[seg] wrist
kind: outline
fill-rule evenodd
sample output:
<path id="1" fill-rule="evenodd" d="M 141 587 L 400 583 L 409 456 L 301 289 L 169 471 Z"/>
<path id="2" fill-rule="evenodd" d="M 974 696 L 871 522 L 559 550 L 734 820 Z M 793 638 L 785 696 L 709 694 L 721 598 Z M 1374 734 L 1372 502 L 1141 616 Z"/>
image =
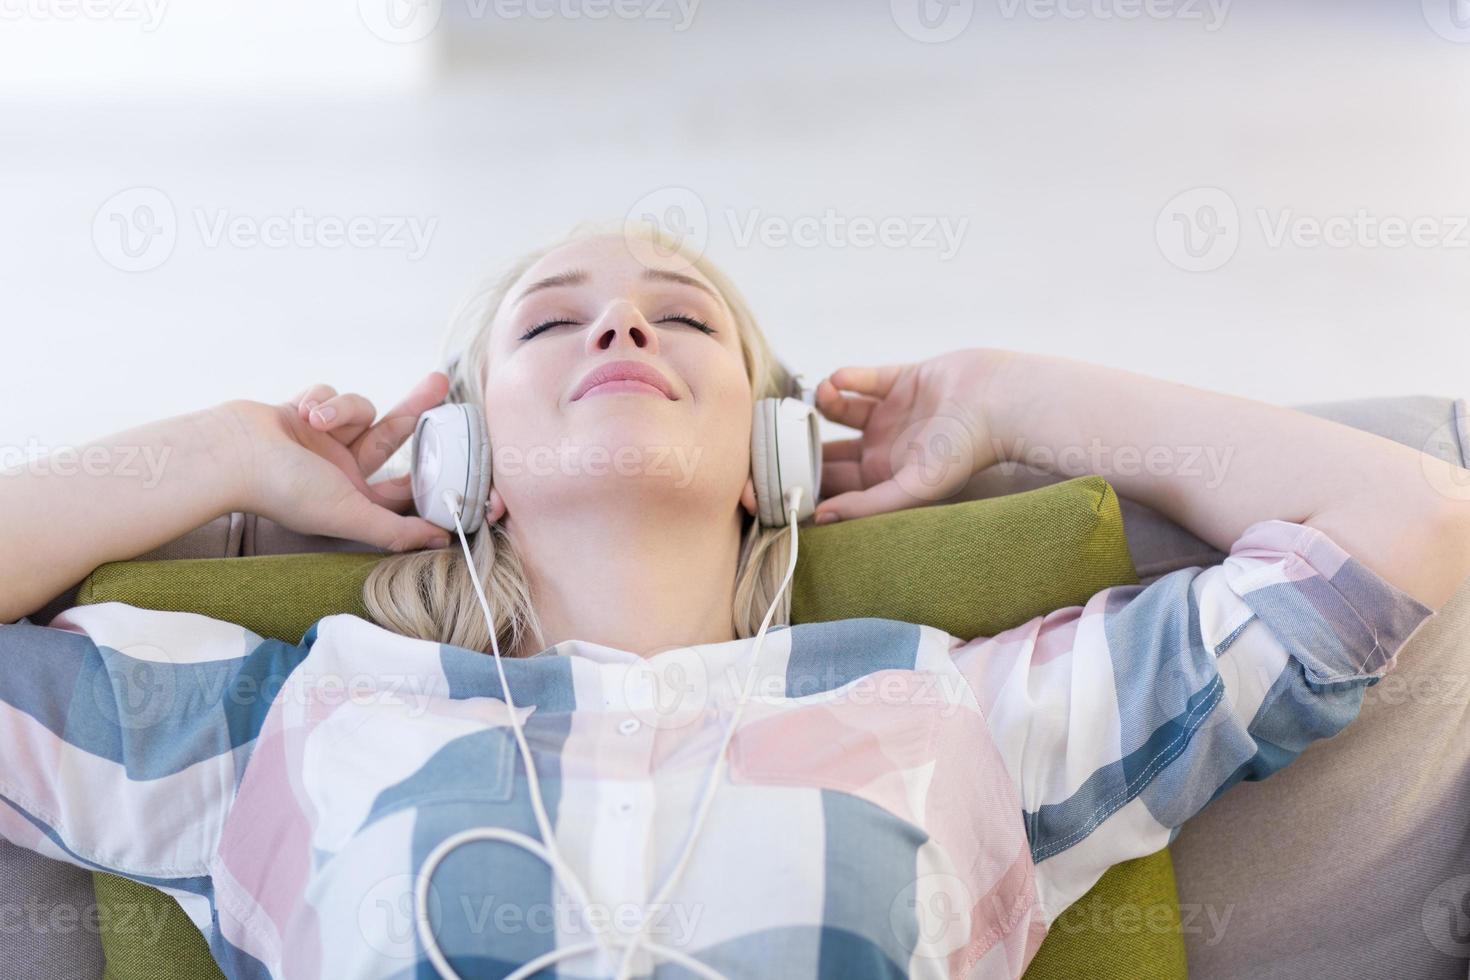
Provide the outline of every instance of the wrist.
<path id="1" fill-rule="evenodd" d="M 1017 461 L 1021 455 L 1019 416 L 1024 408 L 1024 394 L 1028 388 L 1017 380 L 1025 371 L 1029 356 L 1020 352 L 986 348 L 975 350 L 974 409 L 980 420 L 983 438 L 988 441 L 980 457 L 990 464 Z"/>
<path id="2" fill-rule="evenodd" d="M 254 499 L 253 467 L 250 463 L 250 428 L 239 401 L 227 401 L 208 408 L 180 416 L 179 421 L 185 431 L 181 439 L 185 453 L 193 464 L 191 471 L 198 480 L 203 494 L 216 516 L 237 511 L 253 513 Z"/>

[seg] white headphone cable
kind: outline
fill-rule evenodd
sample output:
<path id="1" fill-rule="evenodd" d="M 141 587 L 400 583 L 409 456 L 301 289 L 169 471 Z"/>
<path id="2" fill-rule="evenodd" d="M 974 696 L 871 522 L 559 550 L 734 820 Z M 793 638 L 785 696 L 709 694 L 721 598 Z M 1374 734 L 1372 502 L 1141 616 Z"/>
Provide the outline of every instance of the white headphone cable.
<path id="1" fill-rule="evenodd" d="M 542 799 L 535 767 L 505 675 L 492 615 L 458 513 L 463 500 L 447 489 L 443 497 L 455 522 L 468 567 L 489 631 L 502 694 L 510 712 L 511 724 L 526 770 L 533 810 L 543 842 L 518 832 L 497 827 L 468 828 L 445 839 L 426 856 L 415 885 L 415 923 L 419 937 L 432 964 L 444 980 L 461 980 L 439 948 L 429 918 L 428 891 L 433 872 L 447 854 L 470 840 L 499 840 L 518 846 L 541 858 L 581 904 L 582 919 L 591 927 L 587 910 L 591 903 L 584 884 L 560 854 Z M 797 486 L 789 493 L 788 524 L 791 530 L 791 552 L 786 573 L 766 613 L 754 643 L 745 688 L 725 732 L 716 761 L 712 767 L 697 814 L 680 857 L 650 907 L 658 908 L 684 871 L 720 783 L 726 752 L 742 715 L 758 665 L 763 642 L 775 610 L 794 573 L 798 548 L 797 517 L 802 490 Z M 632 958 L 640 946 L 712 980 L 726 980 L 724 975 L 681 951 L 646 939 L 649 915 L 643 915 L 636 933 L 631 938 L 603 937 L 592 927 L 598 941 L 555 949 L 528 962 L 508 976 L 505 980 L 521 980 L 560 960 L 600 949 L 611 955 L 611 947 L 626 946 L 617 974 L 618 980 L 628 977 Z"/>

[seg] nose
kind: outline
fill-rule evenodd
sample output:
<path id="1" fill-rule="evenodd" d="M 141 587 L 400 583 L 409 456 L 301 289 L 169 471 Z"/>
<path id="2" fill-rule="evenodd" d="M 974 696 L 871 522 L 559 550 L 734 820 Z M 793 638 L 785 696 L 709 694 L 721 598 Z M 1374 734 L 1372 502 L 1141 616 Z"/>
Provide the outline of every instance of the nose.
<path id="1" fill-rule="evenodd" d="M 592 354 L 627 348 L 637 349 L 647 354 L 657 354 L 659 349 L 657 334 L 645 320 L 636 306 L 629 302 L 618 302 L 609 307 L 588 332 L 585 352 Z"/>

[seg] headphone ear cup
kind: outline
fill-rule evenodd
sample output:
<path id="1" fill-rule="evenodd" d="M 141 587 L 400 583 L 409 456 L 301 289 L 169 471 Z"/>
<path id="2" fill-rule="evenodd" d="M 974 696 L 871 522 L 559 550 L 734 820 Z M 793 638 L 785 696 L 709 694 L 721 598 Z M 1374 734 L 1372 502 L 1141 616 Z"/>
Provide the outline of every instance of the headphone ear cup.
<path id="1" fill-rule="evenodd" d="M 757 504 L 757 519 L 764 527 L 779 526 L 785 523 L 780 502 L 781 491 L 775 456 L 772 450 L 775 437 L 774 410 L 777 399 L 759 399 L 754 405 L 751 446 L 752 462 L 752 476 Z"/>
<path id="2" fill-rule="evenodd" d="M 477 531 L 483 523 L 488 503 L 487 499 L 492 479 L 489 442 L 486 423 L 482 411 L 475 405 L 463 404 L 469 427 L 470 462 L 465 500 L 465 513 L 462 520 L 467 534 Z"/>
<path id="3" fill-rule="evenodd" d="M 759 521 L 767 527 L 781 527 L 787 524 L 787 494 L 798 485 L 803 491 L 797 514 L 798 521 L 813 514 L 821 480 L 820 435 L 819 423 L 814 408 L 795 398 L 770 398 L 757 401 L 752 428 L 752 475 L 755 486 Z"/>
<path id="4" fill-rule="evenodd" d="M 486 425 L 479 407 L 463 403 L 447 403 L 426 411 L 420 417 L 413 437 L 411 472 L 411 483 L 415 506 L 420 517 L 445 530 L 455 531 L 454 515 L 444 498 L 447 491 L 463 499 L 458 516 L 466 534 L 473 533 L 484 522 L 490 475 L 490 459 Z"/>

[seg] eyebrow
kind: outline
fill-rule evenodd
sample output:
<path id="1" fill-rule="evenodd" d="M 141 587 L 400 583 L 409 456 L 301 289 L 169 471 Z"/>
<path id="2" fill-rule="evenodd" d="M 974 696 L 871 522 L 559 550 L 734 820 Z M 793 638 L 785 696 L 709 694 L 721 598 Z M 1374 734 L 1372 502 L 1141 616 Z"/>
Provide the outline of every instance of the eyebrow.
<path id="1" fill-rule="evenodd" d="M 520 295 L 517 299 L 517 303 L 536 291 L 552 288 L 583 285 L 588 279 L 588 275 L 585 270 L 571 270 L 544 278 L 530 284 Z"/>
<path id="2" fill-rule="evenodd" d="M 685 285 L 700 289 L 708 294 L 718 302 L 721 298 L 712 288 L 697 278 L 676 272 L 656 269 L 646 269 L 641 278 L 652 281 L 667 281 Z"/>
<path id="3" fill-rule="evenodd" d="M 586 270 L 574 269 L 538 280 L 527 286 L 517 298 L 516 302 L 520 302 L 533 293 L 545 289 L 585 285 L 589 278 Z M 649 281 L 665 281 L 689 286 L 702 290 L 717 301 L 721 299 L 718 293 L 709 286 L 697 278 L 673 271 L 654 269 L 645 269 L 642 278 Z"/>

